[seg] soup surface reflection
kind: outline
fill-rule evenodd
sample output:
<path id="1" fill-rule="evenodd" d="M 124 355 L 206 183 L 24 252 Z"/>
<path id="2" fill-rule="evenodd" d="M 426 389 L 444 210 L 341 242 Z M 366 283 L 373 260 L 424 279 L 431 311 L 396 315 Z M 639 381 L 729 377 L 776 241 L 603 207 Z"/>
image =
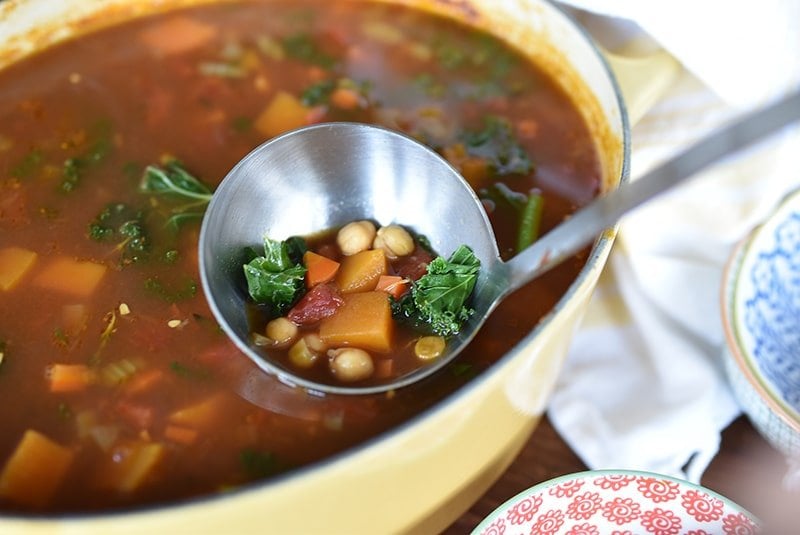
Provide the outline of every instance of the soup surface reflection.
<path id="1" fill-rule="evenodd" d="M 19 512 L 89 511 L 169 502 L 228 490 L 315 462 L 374 437 L 436 403 L 496 361 L 548 312 L 573 280 L 584 261 L 577 257 L 504 301 L 466 354 L 437 377 L 389 395 L 320 398 L 286 388 L 262 373 L 234 348 L 213 320 L 199 286 L 196 250 L 200 219 L 211 191 L 239 159 L 265 140 L 291 128 L 322 121 L 346 120 L 376 123 L 407 132 L 437 149 L 458 167 L 484 199 L 506 258 L 537 229 L 544 232 L 598 193 L 599 159 L 582 119 L 569 100 L 538 68 L 489 35 L 405 7 L 286 1 L 203 6 L 143 19 L 79 38 L 32 57 L 0 73 L 0 407 L 0 510 Z"/>

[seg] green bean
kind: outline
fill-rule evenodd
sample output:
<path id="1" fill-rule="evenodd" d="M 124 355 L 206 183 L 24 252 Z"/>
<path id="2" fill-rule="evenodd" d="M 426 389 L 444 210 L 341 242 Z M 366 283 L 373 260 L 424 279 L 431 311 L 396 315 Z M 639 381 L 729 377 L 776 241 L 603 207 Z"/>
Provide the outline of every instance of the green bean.
<path id="1" fill-rule="evenodd" d="M 517 254 L 537 240 L 542 214 L 543 199 L 542 195 L 536 192 L 532 192 L 528 197 L 524 207 L 520 215 L 517 237 Z"/>

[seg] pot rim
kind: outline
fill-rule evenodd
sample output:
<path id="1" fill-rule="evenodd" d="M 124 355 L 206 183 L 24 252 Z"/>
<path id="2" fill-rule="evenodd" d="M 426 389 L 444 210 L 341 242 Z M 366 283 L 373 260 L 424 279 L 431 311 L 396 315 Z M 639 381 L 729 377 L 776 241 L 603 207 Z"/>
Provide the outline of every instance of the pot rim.
<path id="1" fill-rule="evenodd" d="M 443 412 L 451 405 L 469 396 L 499 373 L 509 362 L 516 359 L 520 353 L 552 323 L 554 318 L 576 294 L 589 284 L 590 274 L 597 270 L 602 270 L 616 235 L 618 225 L 614 225 L 609 231 L 603 232 L 594 243 L 584 265 L 567 290 L 539 323 L 511 349 L 476 377 L 424 410 L 385 431 L 344 450 L 293 470 L 259 482 L 254 482 L 222 493 L 206 494 L 181 500 L 93 512 L 55 513 L 0 513 L 0 523 L 4 520 L 44 523 L 53 522 L 69 523 L 95 520 L 177 513 L 212 503 L 234 499 L 239 496 L 263 492 L 347 461 L 408 431 L 420 422 Z M 618 177 L 613 177 L 613 188 L 630 181 L 630 166 L 631 138 L 629 114 L 619 82 L 599 45 L 584 27 L 567 11 L 552 0 L 537 0 L 565 19 L 569 25 L 583 40 L 600 64 L 614 95 L 614 102 L 619 111 L 619 116 L 622 152 Z"/>

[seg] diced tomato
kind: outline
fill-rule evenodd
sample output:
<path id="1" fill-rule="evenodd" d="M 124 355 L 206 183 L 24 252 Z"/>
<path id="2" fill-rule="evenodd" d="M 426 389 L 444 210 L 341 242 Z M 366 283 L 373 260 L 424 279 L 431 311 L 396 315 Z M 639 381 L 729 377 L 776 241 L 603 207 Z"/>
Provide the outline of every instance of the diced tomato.
<path id="1" fill-rule="evenodd" d="M 116 407 L 117 412 L 123 420 L 133 427 L 138 430 L 146 430 L 152 425 L 154 417 L 154 412 L 153 407 L 129 401 L 120 401 Z"/>
<path id="2" fill-rule="evenodd" d="M 319 284 L 313 288 L 301 298 L 299 302 L 289 311 L 288 318 L 294 323 L 298 325 L 310 325 L 332 315 L 344 302 L 339 290 L 333 284 Z"/>
<path id="3" fill-rule="evenodd" d="M 400 257 L 393 265 L 396 274 L 406 279 L 413 280 L 417 280 L 425 274 L 427 270 L 427 266 L 433 258 L 428 251 L 417 245 L 412 254 L 404 257 Z"/>

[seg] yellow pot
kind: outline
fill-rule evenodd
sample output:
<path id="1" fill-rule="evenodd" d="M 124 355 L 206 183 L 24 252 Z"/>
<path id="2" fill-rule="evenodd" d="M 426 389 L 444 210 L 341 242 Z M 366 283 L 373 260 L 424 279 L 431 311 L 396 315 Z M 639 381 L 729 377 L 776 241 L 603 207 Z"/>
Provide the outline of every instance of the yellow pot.
<path id="1" fill-rule="evenodd" d="M 332 459 L 267 482 L 239 490 L 186 503 L 127 512 L 63 517 L 28 517 L 0 516 L 0 532 L 79 534 L 136 533 L 245 533 L 249 532 L 314 533 L 439 532 L 459 516 L 500 476 L 527 440 L 542 415 L 570 341 L 604 265 L 614 237 L 611 230 L 598 240 L 583 271 L 552 312 L 520 343 L 487 372 L 450 397 L 396 429 Z M 635 76 L 614 79 L 605 57 L 582 29 L 557 8 L 542 0 L 398 0 L 394 1 L 454 17 L 499 35 L 544 67 L 573 96 L 582 109 L 599 148 L 605 188 L 611 188 L 628 177 L 629 129 L 625 99 L 638 116 L 652 100 L 674 66 L 667 60 L 626 66 Z M 209 0 L 7 0 L 0 7 L 0 68 L 74 34 L 134 17 Z M 623 100 L 620 86 L 628 92 Z"/>

